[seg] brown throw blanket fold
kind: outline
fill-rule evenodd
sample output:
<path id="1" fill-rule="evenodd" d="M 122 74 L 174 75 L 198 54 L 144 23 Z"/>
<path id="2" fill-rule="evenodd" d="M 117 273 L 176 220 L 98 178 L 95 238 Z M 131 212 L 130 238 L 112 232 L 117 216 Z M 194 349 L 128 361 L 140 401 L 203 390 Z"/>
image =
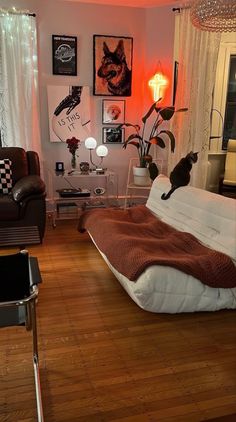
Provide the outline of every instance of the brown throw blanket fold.
<path id="1" fill-rule="evenodd" d="M 86 211 L 80 216 L 78 229 L 81 233 L 86 230 L 90 233 L 100 251 L 104 253 L 111 264 L 116 270 L 125 276 L 130 280 L 135 281 L 148 266 L 156 264 L 173 267 L 196 278 L 208 286 L 215 287 L 229 288 L 236 287 L 236 268 L 229 256 L 211 249 L 203 245 L 190 233 L 178 231 L 169 225 L 161 221 L 148 210 L 146 206 L 142 205 L 125 210 L 108 208 L 109 209 L 95 209 Z"/>

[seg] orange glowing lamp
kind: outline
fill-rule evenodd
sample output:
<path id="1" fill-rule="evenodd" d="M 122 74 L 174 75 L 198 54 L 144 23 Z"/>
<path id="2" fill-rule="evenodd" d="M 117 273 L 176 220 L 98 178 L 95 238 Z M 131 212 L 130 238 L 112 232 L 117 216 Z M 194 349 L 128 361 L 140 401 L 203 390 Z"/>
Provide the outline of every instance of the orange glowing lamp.
<path id="1" fill-rule="evenodd" d="M 156 101 L 161 97 L 163 97 L 164 91 L 167 85 L 168 85 L 168 81 L 166 77 L 161 73 L 157 73 L 149 80 L 148 84 L 153 90 L 153 97 L 154 101 Z"/>

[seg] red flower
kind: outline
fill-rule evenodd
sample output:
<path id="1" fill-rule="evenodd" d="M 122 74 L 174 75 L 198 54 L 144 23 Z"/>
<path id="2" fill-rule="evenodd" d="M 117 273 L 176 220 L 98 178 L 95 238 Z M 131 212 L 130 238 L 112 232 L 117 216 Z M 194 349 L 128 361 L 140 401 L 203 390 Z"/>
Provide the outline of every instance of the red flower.
<path id="1" fill-rule="evenodd" d="M 74 137 L 70 138 L 72 139 L 68 139 L 66 140 L 67 146 L 68 149 L 69 147 L 69 152 L 74 155 L 76 151 L 79 147 L 80 140 Z"/>

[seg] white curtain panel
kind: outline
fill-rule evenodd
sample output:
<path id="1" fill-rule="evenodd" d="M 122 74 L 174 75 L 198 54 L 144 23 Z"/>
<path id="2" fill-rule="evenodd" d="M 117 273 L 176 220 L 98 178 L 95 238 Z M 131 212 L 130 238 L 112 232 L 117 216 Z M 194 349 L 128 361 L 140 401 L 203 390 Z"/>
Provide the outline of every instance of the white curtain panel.
<path id="1" fill-rule="evenodd" d="M 179 19 L 179 58 L 178 77 L 176 99 L 175 105 L 177 109 L 183 107 L 188 107 L 188 112 L 175 114 L 171 122 L 171 128 L 176 138 L 176 149 L 174 154 L 169 153 L 168 168 L 169 173 L 181 158 L 191 151 L 198 152 L 198 163 L 193 165 L 190 185 L 205 189 L 207 174 L 208 151 L 211 115 L 216 69 L 220 40 L 220 34 L 213 33 L 199 30 L 194 27 L 190 20 L 190 9 L 183 9 L 180 14 Z"/>
<path id="2" fill-rule="evenodd" d="M 1 114 L 0 119 L 2 139 L 3 146 L 17 146 L 22 147 L 27 150 L 32 150 L 37 151 L 41 157 L 40 133 L 39 128 L 38 80 L 36 23 L 34 17 L 19 13 L 15 14 L 0 11 L 0 108 Z"/>

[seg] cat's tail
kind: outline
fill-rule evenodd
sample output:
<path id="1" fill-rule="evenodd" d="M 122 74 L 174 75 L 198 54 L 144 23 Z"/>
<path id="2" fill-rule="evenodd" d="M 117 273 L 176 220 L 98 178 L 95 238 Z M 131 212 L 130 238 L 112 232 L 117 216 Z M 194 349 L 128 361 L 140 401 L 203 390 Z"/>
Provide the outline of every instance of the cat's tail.
<path id="1" fill-rule="evenodd" d="M 170 198 L 171 194 L 175 191 L 177 187 L 176 188 L 175 186 L 170 189 L 170 190 L 167 194 L 163 193 L 161 196 L 162 201 L 163 200 L 166 200 Z"/>

